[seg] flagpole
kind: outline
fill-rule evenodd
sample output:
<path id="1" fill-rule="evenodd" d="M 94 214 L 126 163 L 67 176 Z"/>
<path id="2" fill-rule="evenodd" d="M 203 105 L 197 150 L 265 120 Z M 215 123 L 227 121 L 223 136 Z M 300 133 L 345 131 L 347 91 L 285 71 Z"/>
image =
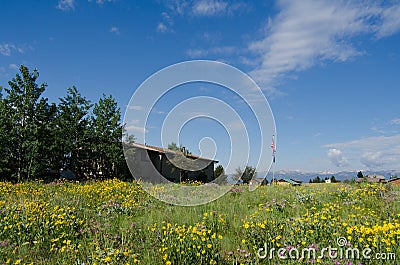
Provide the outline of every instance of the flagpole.
<path id="1" fill-rule="evenodd" d="M 275 135 L 272 135 L 272 143 L 271 145 L 273 158 L 272 171 L 273 174 L 272 179 L 272 184 L 274 184 L 274 179 L 275 179 L 274 175 L 275 171 L 274 167 L 275 161 L 276 148 L 275 143 Z"/>
<path id="2" fill-rule="evenodd" d="M 272 168 L 272 172 L 273 174 L 272 179 L 272 183 L 270 184 L 274 184 L 274 163 L 273 161 Z"/>

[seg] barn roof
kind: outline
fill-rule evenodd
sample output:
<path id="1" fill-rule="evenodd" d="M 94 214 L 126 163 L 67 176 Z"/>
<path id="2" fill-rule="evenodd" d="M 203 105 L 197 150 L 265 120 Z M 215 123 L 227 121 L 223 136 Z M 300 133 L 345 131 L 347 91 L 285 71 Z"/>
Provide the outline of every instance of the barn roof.
<path id="1" fill-rule="evenodd" d="M 143 144 L 135 143 L 131 143 L 129 144 L 136 148 L 139 148 L 164 154 L 168 153 L 173 154 L 178 154 L 181 152 L 177 151 L 168 149 L 154 146 Z M 199 159 L 203 160 L 212 161 L 216 163 L 220 162 L 219 161 L 203 157 L 192 154 L 187 154 L 186 157 L 189 157 L 193 159 Z"/>

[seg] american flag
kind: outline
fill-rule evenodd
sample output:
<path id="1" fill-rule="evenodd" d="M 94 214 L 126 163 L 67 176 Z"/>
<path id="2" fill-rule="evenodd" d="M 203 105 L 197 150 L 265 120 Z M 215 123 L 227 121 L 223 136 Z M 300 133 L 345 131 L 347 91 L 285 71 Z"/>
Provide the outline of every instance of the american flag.
<path id="1" fill-rule="evenodd" d="M 272 150 L 275 155 L 276 152 L 276 148 L 274 140 L 273 139 L 271 146 Z"/>
<path id="2" fill-rule="evenodd" d="M 273 152 L 273 163 L 275 163 L 276 159 L 275 157 L 276 153 L 276 148 L 274 138 L 273 136 L 271 147 Z"/>

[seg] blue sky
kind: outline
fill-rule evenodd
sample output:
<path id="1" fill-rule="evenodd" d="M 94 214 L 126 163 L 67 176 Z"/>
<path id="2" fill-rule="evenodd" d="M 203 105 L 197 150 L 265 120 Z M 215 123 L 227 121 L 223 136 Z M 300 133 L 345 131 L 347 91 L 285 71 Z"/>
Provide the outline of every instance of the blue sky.
<path id="1" fill-rule="evenodd" d="M 396 1 L 253 1 L 249 3 L 245 1 L 208 0 L 192 1 L 65 0 L 55 1 L 17 1 L 5 0 L 0 3 L 0 86 L 6 86 L 21 64 L 40 70 L 40 81 L 49 84 L 45 94 L 52 102 L 65 95 L 66 89 L 74 84 L 90 100 L 95 101 L 104 93 L 114 95 L 124 112 L 137 87 L 151 75 L 165 67 L 182 61 L 200 59 L 215 60 L 229 64 L 250 75 L 257 83 L 268 100 L 275 118 L 277 134 L 277 158 L 276 169 L 309 171 L 320 171 L 400 169 L 400 3 Z M 248 110 L 229 90 L 206 84 L 193 84 L 170 92 L 159 101 L 146 131 L 150 144 L 161 145 L 160 135 L 157 129 L 176 103 L 198 96 L 213 96 L 229 104 L 241 114 L 254 145 L 258 145 L 256 123 Z M 216 123 L 205 119 L 199 119 L 184 126 L 180 141 L 195 153 L 199 153 L 198 142 L 205 137 L 213 138 L 217 147 L 216 158 L 224 164 L 230 152 L 226 131 Z M 144 130 L 137 125 L 138 121 L 132 118 L 127 125 L 134 130 Z M 260 170 L 268 169 L 270 161 L 266 161 Z M 261 147 L 270 150 L 269 142 Z M 141 111 L 138 106 L 130 111 Z M 233 161 L 234 166 L 241 164 Z"/>

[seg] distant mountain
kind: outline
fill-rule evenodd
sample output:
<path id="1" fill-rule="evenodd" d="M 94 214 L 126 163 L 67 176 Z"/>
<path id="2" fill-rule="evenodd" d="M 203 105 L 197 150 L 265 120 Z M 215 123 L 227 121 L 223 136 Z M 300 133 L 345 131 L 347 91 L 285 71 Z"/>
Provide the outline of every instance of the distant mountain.
<path id="1" fill-rule="evenodd" d="M 332 171 L 312 172 L 304 172 L 296 170 L 295 171 L 285 170 L 279 170 L 274 173 L 275 179 L 295 179 L 300 180 L 304 182 L 309 182 L 310 179 L 315 179 L 318 175 L 321 179 L 330 178 L 334 175 L 337 180 L 343 181 L 346 180 L 350 180 L 357 177 L 357 173 L 361 170 L 348 171 L 330 172 Z M 400 170 L 383 170 L 373 171 L 370 170 L 366 171 L 362 171 L 364 176 L 374 174 L 380 175 L 384 175 L 388 180 L 392 176 L 400 176 Z M 257 174 L 257 178 L 261 178 L 266 175 L 266 172 L 260 172 Z M 267 176 L 267 180 L 271 182 L 272 176 L 272 172 L 269 172 Z"/>

